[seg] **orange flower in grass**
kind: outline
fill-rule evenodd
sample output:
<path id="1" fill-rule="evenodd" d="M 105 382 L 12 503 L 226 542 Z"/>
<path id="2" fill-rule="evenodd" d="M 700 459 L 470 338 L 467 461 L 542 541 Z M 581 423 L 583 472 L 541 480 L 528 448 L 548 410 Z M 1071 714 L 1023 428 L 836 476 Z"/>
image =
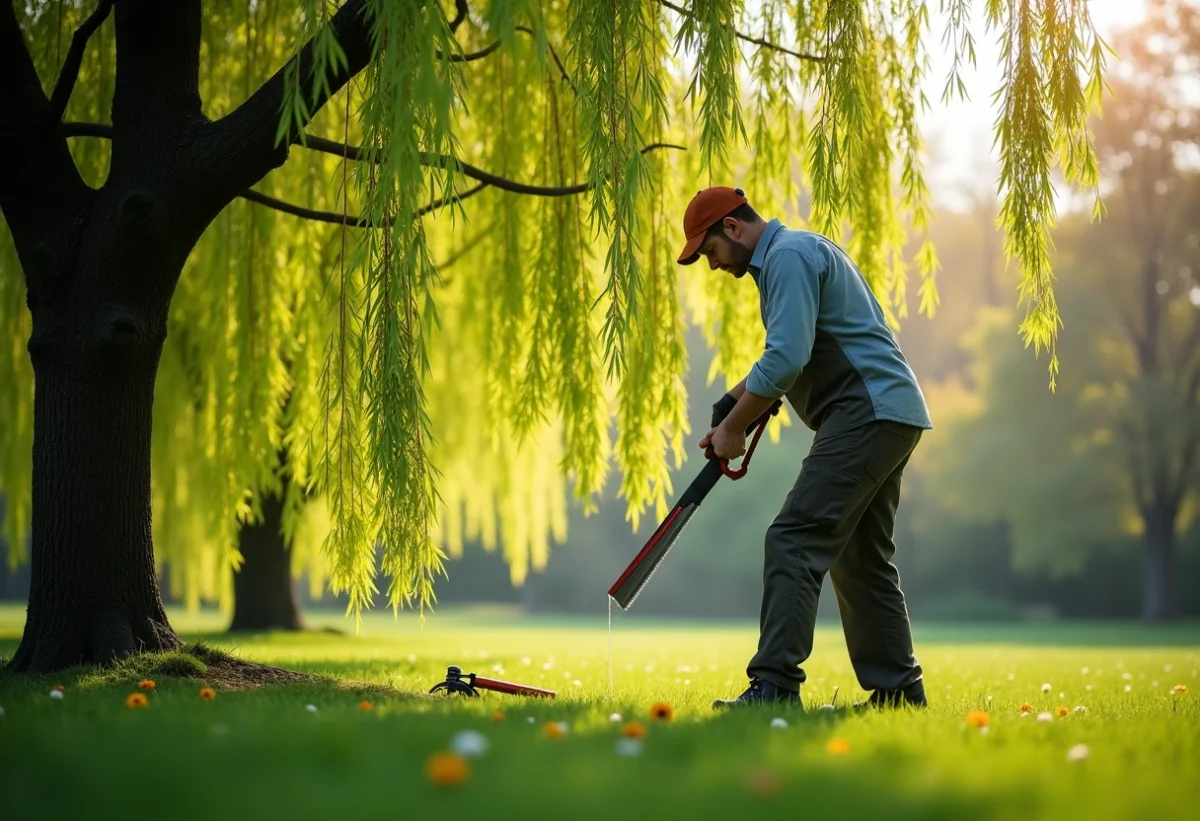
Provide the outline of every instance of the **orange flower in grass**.
<path id="1" fill-rule="evenodd" d="M 368 700 L 363 700 L 358 705 L 360 710 L 369 711 L 374 709 L 374 706 L 372 702 Z"/>
<path id="2" fill-rule="evenodd" d="M 566 733 L 566 726 L 564 722 L 547 722 L 543 728 L 543 735 L 547 738 L 557 740 L 565 739 Z"/>
<path id="3" fill-rule="evenodd" d="M 1057 715 L 1060 717 L 1066 717 L 1070 715 L 1070 710 L 1066 707 L 1060 705 L 1057 709 Z"/>
<path id="4" fill-rule="evenodd" d="M 147 679 L 139 682 L 139 688 L 145 690 L 152 690 L 156 688 L 155 681 Z"/>
<path id="5" fill-rule="evenodd" d="M 1186 694 L 1188 689 L 1186 685 L 1182 684 L 1177 684 L 1173 689 L 1174 694 Z"/>
<path id="6" fill-rule="evenodd" d="M 646 729 L 640 722 L 632 721 L 625 724 L 622 728 L 621 732 L 624 737 L 642 740 L 646 735 Z"/>
<path id="7" fill-rule="evenodd" d="M 973 710 L 967 713 L 966 719 L 967 723 L 974 727 L 981 728 L 988 727 L 990 723 L 990 717 L 987 712 L 977 710 Z"/>
<path id="8" fill-rule="evenodd" d="M 132 709 L 136 709 L 146 707 L 149 701 L 143 693 L 135 692 L 128 695 L 125 701 L 127 708 Z"/>
<path id="9" fill-rule="evenodd" d="M 850 750 L 850 745 L 847 740 L 840 738 L 834 738 L 829 741 L 826 746 L 827 752 L 831 755 L 846 755 Z"/>
<path id="10" fill-rule="evenodd" d="M 652 705 L 650 712 L 651 716 L 654 720 L 668 722 L 672 720 L 673 716 L 673 711 L 670 705 L 662 702 L 659 702 Z"/>
<path id="11" fill-rule="evenodd" d="M 1033 708 L 1029 703 L 1024 703 L 1020 705 L 1019 710 L 1021 714 L 1028 714 L 1033 712 Z"/>
<path id="12" fill-rule="evenodd" d="M 427 778 L 434 784 L 438 786 L 454 786 L 462 784 L 468 779 L 470 772 L 470 766 L 466 759 L 461 756 L 448 752 L 443 751 L 435 753 L 427 762 L 425 769 Z"/>
<path id="13" fill-rule="evenodd" d="M 492 720 L 495 722 L 500 722 L 504 720 L 504 715 L 501 710 L 497 709 L 492 715 Z"/>
<path id="14" fill-rule="evenodd" d="M 202 688 L 199 692 L 201 699 L 206 700 L 211 700 L 215 699 L 216 693 L 214 689 L 206 687 L 207 688 Z"/>

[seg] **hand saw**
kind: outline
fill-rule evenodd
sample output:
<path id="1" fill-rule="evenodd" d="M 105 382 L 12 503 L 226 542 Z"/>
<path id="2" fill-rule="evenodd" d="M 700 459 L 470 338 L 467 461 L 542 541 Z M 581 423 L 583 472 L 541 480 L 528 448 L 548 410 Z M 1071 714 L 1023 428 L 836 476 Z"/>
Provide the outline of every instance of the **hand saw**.
<path id="1" fill-rule="evenodd" d="M 708 462 L 681 496 L 676 504 L 609 590 L 607 595 L 627 612 L 657 568 L 677 541 L 682 531 L 703 500 L 723 474 L 736 481 L 746 475 L 751 457 L 771 416 L 777 414 L 782 400 L 777 401 L 747 428 L 746 435 L 754 434 L 740 468 L 731 470 L 726 459 L 716 458 L 711 446 L 705 450 Z"/>

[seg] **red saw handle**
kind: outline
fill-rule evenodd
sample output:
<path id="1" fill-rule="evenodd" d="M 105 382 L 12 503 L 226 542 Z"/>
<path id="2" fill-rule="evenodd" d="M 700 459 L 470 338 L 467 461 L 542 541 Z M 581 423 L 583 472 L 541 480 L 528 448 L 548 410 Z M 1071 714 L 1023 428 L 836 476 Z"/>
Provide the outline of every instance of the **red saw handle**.
<path id="1" fill-rule="evenodd" d="M 471 683 L 475 688 L 518 695 L 545 697 L 553 699 L 557 693 L 550 690 L 499 680 L 491 679 L 473 675 Z"/>
<path id="2" fill-rule="evenodd" d="M 733 470 L 728 468 L 729 461 L 723 458 L 719 459 L 720 467 L 723 474 L 736 481 L 746 475 L 752 455 L 771 417 L 777 414 L 782 404 L 780 400 L 775 400 L 771 407 L 766 411 L 753 423 L 748 431 L 753 430 L 754 432 L 741 466 Z M 706 449 L 706 458 L 715 458 L 715 452 L 710 444 Z"/>

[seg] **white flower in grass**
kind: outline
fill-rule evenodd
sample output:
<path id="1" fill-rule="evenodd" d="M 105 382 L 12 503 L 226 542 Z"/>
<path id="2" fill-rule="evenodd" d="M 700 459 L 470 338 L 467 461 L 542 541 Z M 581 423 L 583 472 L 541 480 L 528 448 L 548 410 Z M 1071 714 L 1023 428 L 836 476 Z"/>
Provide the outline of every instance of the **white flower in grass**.
<path id="1" fill-rule="evenodd" d="M 776 717 L 772 719 L 770 726 L 773 728 L 785 728 L 788 726 L 788 722 L 784 718 L 780 717 Z"/>
<path id="2" fill-rule="evenodd" d="M 464 757 L 478 757 L 483 755 L 489 747 L 489 742 L 481 733 L 471 730 L 465 730 L 456 734 L 453 738 L 450 746 L 453 752 Z"/>
<path id="3" fill-rule="evenodd" d="M 1080 761 L 1086 759 L 1089 755 L 1090 751 L 1086 744 L 1078 744 L 1069 749 L 1066 755 L 1068 761 Z"/>
<path id="4" fill-rule="evenodd" d="M 834 710 L 833 704 L 823 704 L 819 706 L 819 710 L 826 710 L 830 711 Z"/>
<path id="5" fill-rule="evenodd" d="M 1042 692 L 1050 692 L 1051 688 L 1051 687 L 1050 683 L 1044 683 L 1042 686 Z"/>
<path id="6" fill-rule="evenodd" d="M 1086 691 L 1091 691 L 1093 688 L 1094 687 L 1090 684 L 1086 685 Z"/>
<path id="7" fill-rule="evenodd" d="M 1011 681 L 1015 680 L 1015 674 L 1011 672 L 1007 674 L 1007 678 L 1010 682 Z"/>
<path id="8" fill-rule="evenodd" d="M 615 749 L 618 755 L 625 757 L 631 757 L 639 755 L 642 751 L 643 743 L 640 739 L 632 738 L 621 738 L 616 742 Z"/>
<path id="9" fill-rule="evenodd" d="M 620 713 L 614 713 L 609 716 L 609 721 L 614 723 L 619 722 L 623 719 Z"/>
<path id="10" fill-rule="evenodd" d="M 577 679 L 576 679 L 572 681 L 573 686 L 578 687 L 582 686 L 582 684 L 581 680 Z"/>
<path id="11" fill-rule="evenodd" d="M 1082 705 L 1077 705 L 1074 709 L 1074 713 L 1087 713 L 1087 707 Z"/>
<path id="12" fill-rule="evenodd" d="M 1132 686 L 1130 685 L 1125 685 L 1124 690 L 1125 693 L 1130 693 L 1132 690 Z"/>
<path id="13" fill-rule="evenodd" d="M 1043 712 L 1038 714 L 1037 718 L 1038 722 L 1049 722 L 1053 720 L 1053 715 L 1049 712 Z"/>
<path id="14" fill-rule="evenodd" d="M 528 716 L 526 720 L 528 724 L 532 724 L 535 723 L 535 718 L 532 716 Z"/>
<path id="15" fill-rule="evenodd" d="M 1081 674 L 1086 676 L 1089 672 L 1089 667 L 1085 666 L 1081 669 Z"/>
<path id="16" fill-rule="evenodd" d="M 0 708 L 0 718 L 4 717 L 5 713 L 4 709 L 1 706 Z"/>
<path id="17" fill-rule="evenodd" d="M 318 712 L 318 708 L 313 704 L 307 704 L 305 709 L 309 712 L 314 713 Z"/>
<path id="18" fill-rule="evenodd" d="M 64 698 L 63 692 L 58 690 L 52 690 L 48 693 L 50 698 L 60 700 Z"/>
<path id="19" fill-rule="evenodd" d="M 1131 674 L 1127 672 L 1122 675 L 1122 679 L 1128 681 L 1128 680 L 1132 680 L 1132 674 Z"/>

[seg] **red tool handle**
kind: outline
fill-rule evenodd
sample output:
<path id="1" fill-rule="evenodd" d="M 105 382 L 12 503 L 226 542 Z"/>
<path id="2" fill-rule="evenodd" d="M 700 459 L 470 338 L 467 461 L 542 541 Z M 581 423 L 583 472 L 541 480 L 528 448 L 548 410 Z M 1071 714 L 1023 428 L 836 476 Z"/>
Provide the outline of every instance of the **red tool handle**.
<path id="1" fill-rule="evenodd" d="M 730 470 L 728 466 L 728 459 L 719 458 L 721 472 L 735 481 L 745 476 L 753 453 L 771 416 L 777 415 L 782 403 L 777 399 L 774 404 L 753 423 L 751 427 L 754 431 L 753 436 L 742 463 L 738 469 Z M 711 458 L 715 457 L 715 452 L 710 445 L 706 450 L 706 457 Z"/>
<path id="2" fill-rule="evenodd" d="M 512 694 L 554 698 L 556 693 L 550 690 L 498 680 L 474 676 L 472 683 L 474 687 L 487 690 Z"/>

